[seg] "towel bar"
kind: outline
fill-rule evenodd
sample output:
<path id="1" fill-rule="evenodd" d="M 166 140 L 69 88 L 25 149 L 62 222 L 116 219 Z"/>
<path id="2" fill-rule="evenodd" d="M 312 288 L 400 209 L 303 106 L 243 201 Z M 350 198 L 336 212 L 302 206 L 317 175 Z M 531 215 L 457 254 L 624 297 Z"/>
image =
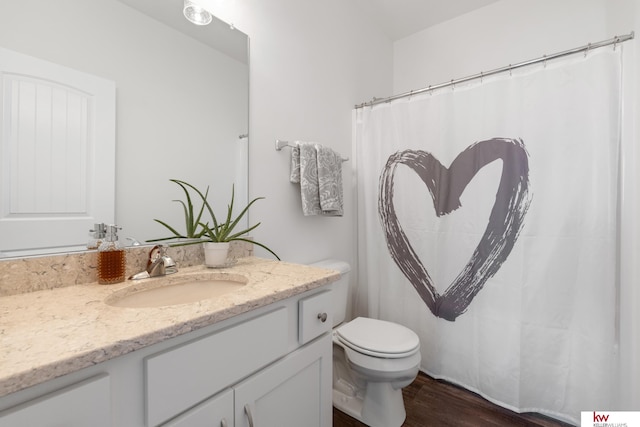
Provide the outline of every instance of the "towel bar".
<path id="1" fill-rule="evenodd" d="M 276 151 L 280 151 L 285 147 L 295 147 L 289 141 L 281 140 L 277 139 L 275 142 L 275 149 Z M 342 161 L 345 162 L 349 160 L 349 158 L 347 158 L 341 157 Z"/>

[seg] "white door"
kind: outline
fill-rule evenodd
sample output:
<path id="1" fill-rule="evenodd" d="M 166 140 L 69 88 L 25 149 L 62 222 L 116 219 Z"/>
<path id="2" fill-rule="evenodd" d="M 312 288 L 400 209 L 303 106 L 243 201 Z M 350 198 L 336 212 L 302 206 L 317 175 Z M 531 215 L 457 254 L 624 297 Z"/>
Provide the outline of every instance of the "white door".
<path id="1" fill-rule="evenodd" d="M 9 50 L 0 48 L 1 111 L 0 120 L 0 252 L 6 255 L 27 255 L 52 246 L 62 246 L 69 249 L 86 245 L 88 234 L 94 223 L 110 223 L 114 222 L 115 160 L 115 83 L 98 77 Z"/>

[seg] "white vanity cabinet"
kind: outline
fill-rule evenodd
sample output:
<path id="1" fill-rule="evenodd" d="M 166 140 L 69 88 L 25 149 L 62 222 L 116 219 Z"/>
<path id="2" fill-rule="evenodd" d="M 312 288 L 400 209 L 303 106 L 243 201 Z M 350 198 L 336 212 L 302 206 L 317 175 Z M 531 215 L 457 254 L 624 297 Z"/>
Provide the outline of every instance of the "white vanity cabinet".
<path id="1" fill-rule="evenodd" d="M 323 287 L 273 303 L 202 328 L 7 396 L 0 398 L 0 427 L 44 426 L 67 427 L 104 426 L 151 427 L 160 426 L 185 427 L 213 426 L 280 427 L 288 426 L 327 427 L 332 425 L 331 383 L 332 379 L 332 355 L 330 305 L 330 292 Z"/>
<path id="2" fill-rule="evenodd" d="M 194 406 L 286 354 L 288 350 L 288 311 L 286 307 L 280 307 L 272 311 L 202 338 L 151 356 L 144 360 L 146 400 L 146 417 L 148 426 L 159 425 L 187 409 Z"/>
<path id="3" fill-rule="evenodd" d="M 111 421 L 110 383 L 108 375 L 103 374 L 53 392 L 5 411 L 0 416 L 0 427 L 20 427 L 24 426 L 51 427 L 63 426 L 68 427 L 111 427 Z"/>
<path id="4" fill-rule="evenodd" d="M 311 427 L 326 427 L 332 425 L 332 412 L 330 399 L 332 346 L 330 336 L 327 334 L 307 346 L 290 354 L 245 380 L 222 392 L 183 414 L 166 423 L 162 427 L 253 427 L 257 426 L 268 427 L 298 426 Z"/>
<path id="5" fill-rule="evenodd" d="M 332 425 L 331 399 L 332 363 L 332 345 L 329 331 L 332 323 L 327 314 L 331 300 L 329 292 L 321 292 L 298 300 L 293 308 L 298 314 L 292 319 L 288 319 L 286 308 L 280 308 L 239 325 L 146 359 L 147 425 L 154 426 L 209 396 L 219 390 L 223 391 L 163 425 L 175 427 L 244 426 L 280 427 L 287 426 L 323 427 Z M 288 342 L 287 335 L 289 330 L 297 330 L 297 343 Z M 292 343 L 297 349 L 287 353 L 287 347 Z M 262 370 L 256 369 L 278 359 Z"/>

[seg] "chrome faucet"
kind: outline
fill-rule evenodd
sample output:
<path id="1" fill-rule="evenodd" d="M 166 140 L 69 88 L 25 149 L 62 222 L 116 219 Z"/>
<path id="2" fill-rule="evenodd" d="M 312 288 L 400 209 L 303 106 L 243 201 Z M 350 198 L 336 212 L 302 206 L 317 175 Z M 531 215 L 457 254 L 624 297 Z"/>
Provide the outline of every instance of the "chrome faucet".
<path id="1" fill-rule="evenodd" d="M 166 255 L 166 246 L 162 245 L 156 245 L 151 249 L 147 263 L 147 271 L 150 277 L 153 277 L 176 273 L 177 269 L 176 264 L 173 259 Z M 154 258 L 154 252 L 157 251 L 157 252 Z"/>
<path id="2" fill-rule="evenodd" d="M 175 273 L 178 271 L 175 261 L 166 254 L 166 246 L 162 245 L 156 245 L 150 250 L 147 262 L 146 270 L 134 275 L 129 278 L 133 280 L 167 275 Z"/>

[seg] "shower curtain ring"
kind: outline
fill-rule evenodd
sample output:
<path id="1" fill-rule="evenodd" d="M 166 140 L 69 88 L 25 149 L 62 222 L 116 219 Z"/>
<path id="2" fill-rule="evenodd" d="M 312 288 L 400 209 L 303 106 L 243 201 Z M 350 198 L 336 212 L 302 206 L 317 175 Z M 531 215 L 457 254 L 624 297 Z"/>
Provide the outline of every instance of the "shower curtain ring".
<path id="1" fill-rule="evenodd" d="M 455 83 L 453 79 L 450 82 L 451 88 L 452 86 L 452 91 L 456 90 L 455 89 Z"/>
<path id="2" fill-rule="evenodd" d="M 481 70 L 480 75 L 480 81 L 482 85 L 483 82 L 483 73 Z"/>
<path id="3" fill-rule="evenodd" d="M 432 96 L 433 94 L 432 86 L 430 85 L 429 84 L 428 90 L 430 95 Z"/>
<path id="4" fill-rule="evenodd" d="M 511 78 L 512 76 L 512 64 L 509 64 L 509 72 Z"/>
<path id="5" fill-rule="evenodd" d="M 588 44 L 584 52 L 584 57 L 586 58 L 588 54 L 591 47 L 591 43 L 588 43 Z M 614 45 L 614 49 L 615 51 L 615 47 Z"/>
<path id="6" fill-rule="evenodd" d="M 547 55 L 545 55 L 547 54 L 543 55 L 544 60 L 543 61 L 543 68 L 545 68 L 546 70 L 547 64 Z"/>
<path id="7" fill-rule="evenodd" d="M 619 41 L 619 37 L 618 36 L 614 36 L 613 51 L 615 52 L 617 45 Z"/>

